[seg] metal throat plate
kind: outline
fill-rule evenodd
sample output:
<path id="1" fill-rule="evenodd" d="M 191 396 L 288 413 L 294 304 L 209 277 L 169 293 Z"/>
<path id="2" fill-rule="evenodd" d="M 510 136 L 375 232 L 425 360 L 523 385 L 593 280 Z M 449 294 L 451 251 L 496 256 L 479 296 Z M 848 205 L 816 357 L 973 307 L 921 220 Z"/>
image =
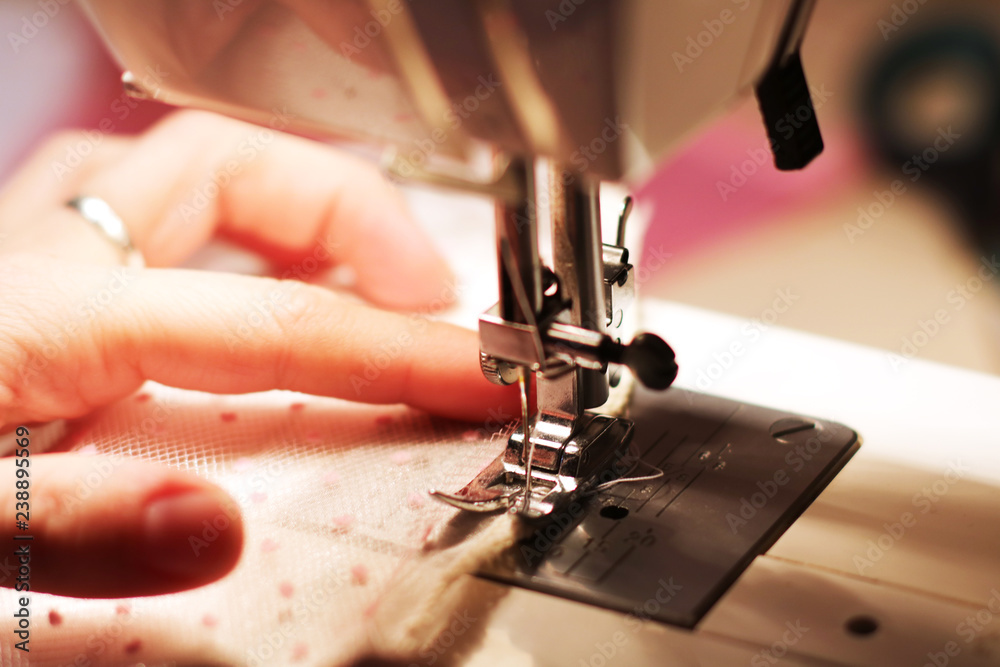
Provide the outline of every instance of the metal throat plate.
<path id="1" fill-rule="evenodd" d="M 633 449 L 643 461 L 664 471 L 658 480 L 621 483 L 572 506 L 543 524 L 482 576 L 503 582 L 692 629 L 758 554 L 768 549 L 821 492 L 860 446 L 856 432 L 844 426 L 675 388 L 659 393 L 637 387 L 629 411 L 635 423 Z M 633 475 L 647 474 L 649 466 L 639 465 Z"/>

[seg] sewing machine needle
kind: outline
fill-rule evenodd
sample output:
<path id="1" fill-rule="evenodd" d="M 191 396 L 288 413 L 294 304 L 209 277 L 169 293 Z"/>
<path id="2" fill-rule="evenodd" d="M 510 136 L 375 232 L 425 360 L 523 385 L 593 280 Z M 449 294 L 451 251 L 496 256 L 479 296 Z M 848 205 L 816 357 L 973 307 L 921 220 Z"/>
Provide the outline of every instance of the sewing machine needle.
<path id="1" fill-rule="evenodd" d="M 534 443 L 530 436 L 529 413 L 529 379 L 527 366 L 519 366 L 519 381 L 522 421 L 523 441 L 527 446 L 527 457 L 525 467 L 525 481 L 524 496 L 521 513 L 527 515 L 530 507 L 532 488 L 532 472 L 534 449 Z"/>

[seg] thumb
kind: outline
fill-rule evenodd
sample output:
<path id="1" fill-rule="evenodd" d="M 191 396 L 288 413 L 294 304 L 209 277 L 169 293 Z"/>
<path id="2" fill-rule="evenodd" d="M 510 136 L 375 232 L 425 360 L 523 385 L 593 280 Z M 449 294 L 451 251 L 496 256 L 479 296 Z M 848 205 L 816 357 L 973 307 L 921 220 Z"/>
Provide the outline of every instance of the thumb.
<path id="1" fill-rule="evenodd" d="M 0 425 L 79 416 L 135 391 L 146 379 L 177 387 L 221 393 L 242 393 L 272 389 L 287 389 L 372 403 L 404 403 L 442 415 L 465 420 L 506 420 L 515 417 L 517 402 L 510 389 L 489 384 L 480 373 L 476 333 L 415 315 L 384 312 L 343 299 L 323 288 L 293 281 L 176 269 L 132 270 L 52 261 L 40 256 L 10 256 L 0 270 Z"/>
<path id="2" fill-rule="evenodd" d="M 33 591 L 85 597 L 117 597 L 175 592 L 216 580 L 235 566 L 243 544 L 242 524 L 236 503 L 220 489 L 194 476 L 149 462 L 73 454 L 30 455 L 30 446 L 28 455 L 0 459 L 0 477 L 13 481 L 16 471 L 28 470 L 30 474 L 17 477 L 29 491 L 18 491 L 13 483 L 0 485 L 0 541 L 14 546 L 8 561 L 0 563 L 0 585 L 14 587 L 23 582 Z M 26 428 L 20 441 L 31 443 Z"/>

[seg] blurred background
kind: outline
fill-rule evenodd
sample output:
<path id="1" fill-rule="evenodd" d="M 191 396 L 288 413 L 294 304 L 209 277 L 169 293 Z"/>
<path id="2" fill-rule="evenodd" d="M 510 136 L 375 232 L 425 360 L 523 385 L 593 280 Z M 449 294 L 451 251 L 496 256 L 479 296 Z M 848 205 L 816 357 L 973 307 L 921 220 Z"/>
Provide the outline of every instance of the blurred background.
<path id="1" fill-rule="evenodd" d="M 754 98 L 748 98 L 703 128 L 680 153 L 670 156 L 636 194 L 653 212 L 640 278 L 643 293 L 755 320 L 758 329 L 777 324 L 884 349 L 886 365 L 900 370 L 912 357 L 1000 374 L 1000 264 L 993 259 L 1000 245 L 1000 6 L 995 2 L 928 0 L 820 0 L 805 42 L 803 57 L 827 149 L 805 172 L 779 174 L 763 156 L 768 143 Z M 168 110 L 155 102 L 133 100 L 122 95 L 118 71 L 74 3 L 58 0 L 5 0 L 0 6 L 0 27 L 8 50 L 0 65 L 4 103 L 0 109 L 0 182 L 47 135 L 62 128 L 103 128 L 128 133 L 140 131 Z"/>
<path id="2" fill-rule="evenodd" d="M 1000 299 L 998 267 L 979 270 L 1000 248 L 995 240 L 1000 225 L 998 165 L 1000 4 L 936 0 L 819 0 L 804 46 L 803 57 L 827 150 L 802 173 L 779 173 L 766 163 L 754 172 L 751 152 L 767 145 L 754 99 L 747 100 L 696 138 L 685 153 L 663 167 L 641 192 L 657 204 L 657 219 L 647 240 L 647 251 L 659 245 L 674 251 L 668 266 L 651 277 L 647 290 L 665 298 L 885 349 L 888 366 L 901 369 L 909 358 L 937 361 L 993 373 L 1000 372 Z M 783 314 L 771 310 L 780 291 L 789 290 L 795 299 Z"/>

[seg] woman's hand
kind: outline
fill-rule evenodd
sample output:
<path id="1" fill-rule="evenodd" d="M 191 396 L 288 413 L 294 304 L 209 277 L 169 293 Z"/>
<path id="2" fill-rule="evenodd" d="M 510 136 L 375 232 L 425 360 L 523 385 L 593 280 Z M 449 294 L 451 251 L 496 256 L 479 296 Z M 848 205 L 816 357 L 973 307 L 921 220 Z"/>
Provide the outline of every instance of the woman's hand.
<path id="1" fill-rule="evenodd" d="M 450 273 L 430 242 L 409 219 L 399 197 L 367 163 L 317 144 L 203 113 L 177 112 L 138 138 L 105 137 L 96 145 L 82 133 L 59 136 L 33 157 L 0 196 L 0 431 L 25 423 L 77 417 L 132 393 L 146 380 L 211 392 L 238 393 L 280 388 L 374 403 L 404 403 L 459 419 L 485 419 L 492 409 L 514 414 L 515 397 L 482 379 L 476 333 L 417 316 L 379 310 L 339 296 L 323 286 L 333 268 L 354 273 L 356 293 L 379 306 L 415 311 L 438 308 L 454 299 Z M 208 548 L 194 555 L 186 540 L 233 503 L 219 488 L 192 476 L 139 460 L 118 467 L 90 500 L 69 506 L 61 500 L 95 464 L 96 457 L 59 454 L 32 457 L 32 523 L 37 557 L 32 584 L 46 592 L 107 597 L 179 590 L 211 581 L 231 569 L 239 555 L 243 532 L 237 520 Z M 270 260 L 285 280 L 173 268 L 216 234 L 237 240 Z M 78 195 L 101 197 L 116 210 L 150 269 L 124 269 L 119 249 L 64 202 Z M 0 541 L 14 533 L 14 486 L 0 483 Z M 69 147 L 91 147 L 81 165 L 67 159 Z M 13 459 L 0 461 L 0 478 L 14 480 Z"/>

